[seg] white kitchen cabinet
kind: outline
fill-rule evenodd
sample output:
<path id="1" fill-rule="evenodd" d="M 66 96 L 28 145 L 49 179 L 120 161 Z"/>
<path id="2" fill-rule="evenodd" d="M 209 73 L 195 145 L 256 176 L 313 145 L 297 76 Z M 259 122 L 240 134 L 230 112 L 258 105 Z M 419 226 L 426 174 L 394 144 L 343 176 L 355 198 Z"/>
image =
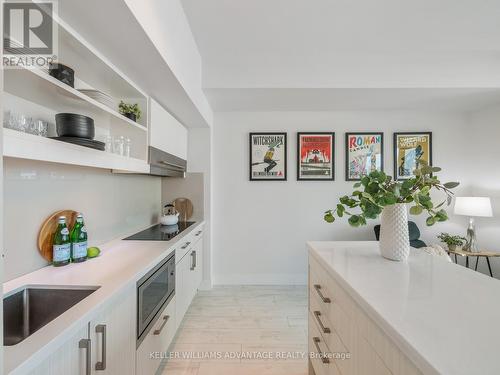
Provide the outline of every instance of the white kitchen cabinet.
<path id="1" fill-rule="evenodd" d="M 187 129 L 158 103 L 152 99 L 150 99 L 149 144 L 154 147 L 174 155 L 187 161 L 187 152 L 188 136 Z"/>
<path id="2" fill-rule="evenodd" d="M 192 299 L 192 295 L 190 283 L 190 277 L 191 257 L 188 252 L 176 265 L 176 286 L 175 290 L 176 296 L 176 315 L 177 319 L 176 326 L 178 328 L 190 304 Z"/>
<path id="3" fill-rule="evenodd" d="M 186 252 L 182 251 L 183 257 L 176 263 L 176 289 L 177 305 L 176 309 L 177 323 L 177 328 L 180 324 L 184 316 L 197 292 L 202 280 L 203 247 L 202 230 L 199 230 L 189 237 L 189 246 Z"/>
<path id="4" fill-rule="evenodd" d="M 135 375 L 136 333 L 136 308 L 135 285 L 127 288 L 124 292 L 120 293 L 107 303 L 100 314 L 81 329 L 71 338 L 33 370 L 29 375 L 85 375 L 90 374 L 101 375 Z M 103 364 L 103 358 L 105 363 L 104 369 L 99 369 L 98 363 Z"/>
<path id="5" fill-rule="evenodd" d="M 200 285 L 202 281 L 202 274 L 203 264 L 202 266 L 203 258 L 203 241 L 201 237 L 200 240 L 193 245 L 190 253 L 192 258 L 192 264 L 190 270 L 192 274 L 190 278 L 191 284 L 192 297 L 194 298 Z"/>
<path id="6" fill-rule="evenodd" d="M 86 325 L 81 329 L 59 348 L 28 374 L 31 375 L 85 375 L 87 367 L 91 367 L 90 354 L 86 349 L 87 345 L 90 345 L 90 341 L 88 338 L 88 325 Z"/>
<path id="7" fill-rule="evenodd" d="M 168 349 L 175 335 L 177 327 L 176 324 L 176 297 L 174 296 L 159 315 L 157 320 L 142 342 L 137 350 L 136 367 L 136 375 L 151 375 L 155 374 L 163 359 L 166 358 L 165 353 Z"/>
<path id="8" fill-rule="evenodd" d="M 108 307 L 103 310 L 100 315 L 90 322 L 90 337 L 92 344 L 92 374 L 99 375 L 113 375 L 117 374 L 124 375 L 133 375 L 135 371 L 136 335 L 136 289 L 134 284 L 115 297 L 107 305 Z"/>

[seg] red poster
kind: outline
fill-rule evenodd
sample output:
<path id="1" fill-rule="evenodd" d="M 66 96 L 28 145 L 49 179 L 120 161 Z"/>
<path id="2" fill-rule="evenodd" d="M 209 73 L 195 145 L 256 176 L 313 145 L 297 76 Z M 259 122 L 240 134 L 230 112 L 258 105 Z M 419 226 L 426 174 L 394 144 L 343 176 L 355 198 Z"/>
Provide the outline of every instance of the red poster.
<path id="1" fill-rule="evenodd" d="M 297 180 L 334 180 L 334 133 L 320 133 L 298 133 L 298 153 L 299 159 L 298 161 Z"/>

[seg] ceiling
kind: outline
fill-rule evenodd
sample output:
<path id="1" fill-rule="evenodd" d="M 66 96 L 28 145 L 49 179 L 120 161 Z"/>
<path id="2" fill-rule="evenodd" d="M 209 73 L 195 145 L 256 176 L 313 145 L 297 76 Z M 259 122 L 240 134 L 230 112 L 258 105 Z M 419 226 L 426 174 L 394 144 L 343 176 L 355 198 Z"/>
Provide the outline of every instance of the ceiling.
<path id="1" fill-rule="evenodd" d="M 459 88 L 366 88 L 298 89 L 276 88 L 244 89 L 240 88 L 230 89 L 212 89 L 204 89 L 213 108 L 220 111 L 343 111 L 364 110 L 368 111 L 387 110 L 410 110 L 461 112 L 474 112 L 500 103 L 500 89 L 482 88 L 475 89 Z"/>
<path id="2" fill-rule="evenodd" d="M 479 95 L 477 101 L 483 104 L 499 96 L 493 91 L 478 91 L 469 88 L 500 88 L 500 0 L 376 0 L 249 0 L 245 1 L 225 0 L 181 0 L 203 60 L 203 83 L 206 94 L 214 110 L 270 110 L 284 108 L 302 110 L 318 108 L 322 110 L 336 109 L 344 103 L 346 107 L 383 106 L 372 102 L 380 102 L 385 98 L 388 106 L 394 106 L 394 100 L 404 106 L 414 106 L 414 102 L 424 102 L 448 95 L 454 104 L 442 102 L 444 107 L 462 105 L 464 98 Z M 386 91 L 380 98 L 377 91 L 338 91 L 345 88 L 369 89 L 386 88 L 419 88 L 417 93 Z M 425 88 L 445 88 L 439 94 Z"/>

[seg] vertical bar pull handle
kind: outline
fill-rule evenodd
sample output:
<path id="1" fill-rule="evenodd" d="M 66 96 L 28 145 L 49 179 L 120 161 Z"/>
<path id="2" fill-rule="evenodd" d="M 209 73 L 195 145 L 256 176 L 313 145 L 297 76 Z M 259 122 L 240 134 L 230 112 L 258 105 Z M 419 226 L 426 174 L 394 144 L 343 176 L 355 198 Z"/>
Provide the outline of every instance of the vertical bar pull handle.
<path id="1" fill-rule="evenodd" d="M 192 264 L 190 270 L 194 270 L 195 269 L 197 264 L 196 263 L 196 251 L 192 251 L 191 254 L 192 260 Z"/>
<path id="2" fill-rule="evenodd" d="M 85 349 L 86 358 L 85 361 L 85 375 L 91 375 L 91 340 L 89 339 L 81 339 L 79 342 L 79 348 L 81 349 Z"/>
<path id="3" fill-rule="evenodd" d="M 100 324 L 95 327 L 96 334 L 102 334 L 101 361 L 96 362 L 95 366 L 95 370 L 100 371 L 105 370 L 106 368 L 106 325 L 104 324 Z"/>

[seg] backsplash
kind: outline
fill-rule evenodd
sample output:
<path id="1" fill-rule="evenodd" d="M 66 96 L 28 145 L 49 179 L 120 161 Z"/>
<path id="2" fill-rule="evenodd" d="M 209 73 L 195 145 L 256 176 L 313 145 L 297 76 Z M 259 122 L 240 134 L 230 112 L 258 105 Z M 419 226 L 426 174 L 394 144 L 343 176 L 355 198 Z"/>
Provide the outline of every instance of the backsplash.
<path id="1" fill-rule="evenodd" d="M 4 162 L 4 217 L 10 218 L 4 222 L 4 282 L 46 266 L 47 262 L 39 255 L 36 242 L 39 229 L 43 220 L 55 211 L 62 209 L 72 209 L 83 213 L 89 235 L 89 245 L 98 245 L 134 230 L 138 230 L 158 221 L 161 205 L 161 179 L 156 177 L 133 175 L 117 175 L 105 170 L 6 158 Z"/>

